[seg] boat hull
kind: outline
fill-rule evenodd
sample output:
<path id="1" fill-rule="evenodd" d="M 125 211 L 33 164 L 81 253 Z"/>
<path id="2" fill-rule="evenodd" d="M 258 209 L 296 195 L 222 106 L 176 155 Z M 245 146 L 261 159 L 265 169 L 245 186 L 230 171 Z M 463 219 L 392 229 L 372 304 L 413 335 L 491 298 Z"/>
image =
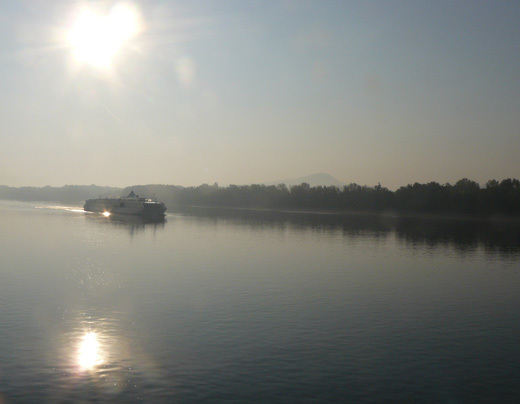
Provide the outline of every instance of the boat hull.
<path id="1" fill-rule="evenodd" d="M 115 214 L 120 215 L 134 215 L 152 218 L 162 217 L 165 215 L 166 207 L 164 203 L 147 200 L 143 198 L 136 199 L 122 198 L 101 198 L 99 199 L 90 199 L 85 202 L 84 209 L 86 211 Z"/>

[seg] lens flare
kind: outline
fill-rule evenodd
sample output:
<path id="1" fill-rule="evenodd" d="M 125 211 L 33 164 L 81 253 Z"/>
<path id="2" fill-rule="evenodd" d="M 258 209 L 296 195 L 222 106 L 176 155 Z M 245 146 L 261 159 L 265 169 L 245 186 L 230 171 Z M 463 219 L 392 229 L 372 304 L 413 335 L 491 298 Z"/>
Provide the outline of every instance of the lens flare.
<path id="1" fill-rule="evenodd" d="M 103 215 L 106 217 L 108 217 L 112 214 L 110 212 L 106 211 L 104 213 L 103 211 Z"/>

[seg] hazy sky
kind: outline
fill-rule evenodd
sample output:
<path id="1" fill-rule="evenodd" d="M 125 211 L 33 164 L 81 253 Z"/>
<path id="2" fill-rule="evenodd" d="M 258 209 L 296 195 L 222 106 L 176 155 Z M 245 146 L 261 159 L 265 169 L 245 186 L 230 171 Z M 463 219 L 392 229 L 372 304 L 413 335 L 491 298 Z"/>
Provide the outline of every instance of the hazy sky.
<path id="1" fill-rule="evenodd" d="M 198 185 L 202 183 L 239 184 L 257 183 L 326 172 L 342 181 L 370 185 L 381 184 L 392 189 L 411 182 L 453 182 L 464 177 L 483 183 L 492 178 L 520 177 L 520 1 L 301 1 L 180 1 L 86 2 L 29 0 L 23 1 L 0 0 L 0 184 L 14 186 L 37 185 L 91 184 L 121 186 L 152 183 Z M 97 19 L 110 14 L 115 6 L 132 13 L 132 23 L 138 28 L 111 48 L 110 55 L 100 61 L 99 50 L 112 40 L 89 42 L 104 30 L 88 28 L 81 38 L 98 63 L 90 61 L 71 38 L 87 8 Z"/>

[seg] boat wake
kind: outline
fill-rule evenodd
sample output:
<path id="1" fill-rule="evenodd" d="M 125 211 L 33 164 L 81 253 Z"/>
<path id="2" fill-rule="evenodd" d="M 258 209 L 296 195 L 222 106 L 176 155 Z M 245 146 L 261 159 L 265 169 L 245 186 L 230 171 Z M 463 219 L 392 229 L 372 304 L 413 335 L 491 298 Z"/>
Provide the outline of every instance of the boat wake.
<path id="1" fill-rule="evenodd" d="M 39 205 L 34 207 L 36 208 L 34 209 L 56 210 L 62 210 L 74 212 L 86 212 L 81 207 L 77 206 L 73 206 L 53 205 Z"/>

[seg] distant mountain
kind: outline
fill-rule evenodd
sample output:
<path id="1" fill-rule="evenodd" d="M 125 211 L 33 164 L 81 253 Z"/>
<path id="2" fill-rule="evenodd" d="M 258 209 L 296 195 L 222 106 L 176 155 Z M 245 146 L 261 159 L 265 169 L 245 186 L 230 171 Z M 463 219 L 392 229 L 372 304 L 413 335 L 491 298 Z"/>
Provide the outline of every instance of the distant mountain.
<path id="1" fill-rule="evenodd" d="M 347 184 L 345 184 L 330 175 L 326 173 L 318 173 L 294 179 L 288 179 L 266 183 L 263 184 L 268 185 L 273 185 L 284 184 L 288 186 L 300 185 L 302 183 L 308 183 L 311 187 L 320 186 L 331 186 L 342 187 Z"/>

